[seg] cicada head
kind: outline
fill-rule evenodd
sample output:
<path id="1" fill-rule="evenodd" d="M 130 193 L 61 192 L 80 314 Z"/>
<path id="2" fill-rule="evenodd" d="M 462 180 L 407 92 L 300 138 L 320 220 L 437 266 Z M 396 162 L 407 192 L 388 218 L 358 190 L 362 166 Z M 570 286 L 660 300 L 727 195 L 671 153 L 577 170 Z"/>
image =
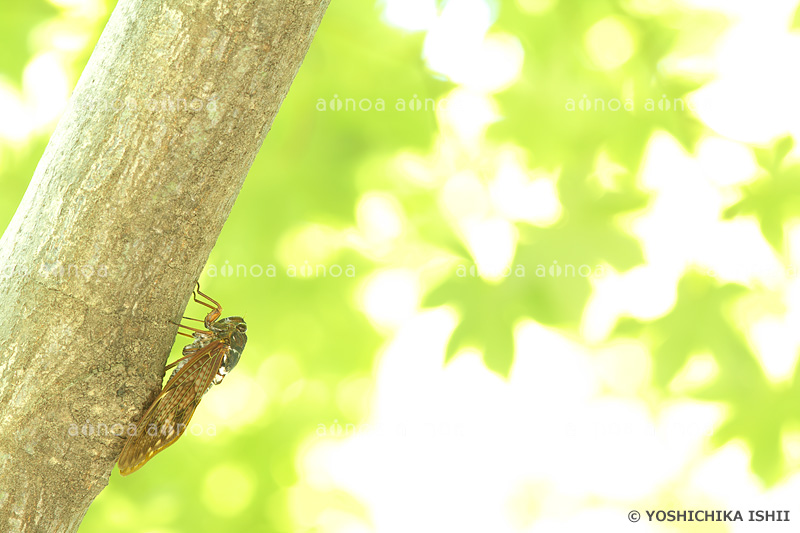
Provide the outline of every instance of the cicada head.
<path id="1" fill-rule="evenodd" d="M 231 334 L 230 341 L 230 349 L 224 362 L 225 371 L 229 372 L 235 367 L 241 356 L 247 341 L 246 330 L 246 324 L 242 321 L 236 325 L 236 327 Z"/>

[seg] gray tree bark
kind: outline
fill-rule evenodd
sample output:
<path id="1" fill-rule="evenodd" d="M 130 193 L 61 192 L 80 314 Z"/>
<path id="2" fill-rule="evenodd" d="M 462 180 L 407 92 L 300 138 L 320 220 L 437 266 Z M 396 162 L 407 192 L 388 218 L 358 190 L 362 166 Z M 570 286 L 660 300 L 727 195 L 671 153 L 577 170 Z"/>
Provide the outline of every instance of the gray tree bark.
<path id="1" fill-rule="evenodd" d="M 167 320 L 178 320 L 242 185 L 247 172 L 304 57 L 330 0 L 120 0 L 44 153 L 19 208 L 0 242 L 0 531 L 75 531 L 93 500 L 106 485 L 124 441 L 101 428 L 135 421 L 160 388 L 166 358 L 177 331 Z"/>

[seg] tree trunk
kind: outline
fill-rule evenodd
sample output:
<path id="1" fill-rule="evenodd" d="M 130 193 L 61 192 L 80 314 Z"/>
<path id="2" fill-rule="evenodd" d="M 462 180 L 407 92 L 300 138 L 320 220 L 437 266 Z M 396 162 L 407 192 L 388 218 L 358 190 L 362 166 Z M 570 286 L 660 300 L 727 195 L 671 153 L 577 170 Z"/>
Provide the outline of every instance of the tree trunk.
<path id="1" fill-rule="evenodd" d="M 44 153 L 19 208 L 0 242 L 0 531 L 75 531 L 93 498 L 105 487 L 124 440 L 111 434 L 114 425 L 129 426 L 159 391 L 165 362 L 177 328 L 167 320 L 178 320 L 240 189 L 249 168 L 304 57 L 329 0 L 120 0 Z"/>

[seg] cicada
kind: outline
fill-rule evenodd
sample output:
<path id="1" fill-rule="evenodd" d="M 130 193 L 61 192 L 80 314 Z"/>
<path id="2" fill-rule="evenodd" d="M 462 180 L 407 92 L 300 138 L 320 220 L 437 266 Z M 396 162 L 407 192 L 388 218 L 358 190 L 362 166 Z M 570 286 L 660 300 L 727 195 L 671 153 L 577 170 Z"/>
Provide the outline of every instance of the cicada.
<path id="1" fill-rule="evenodd" d="M 219 303 L 202 292 L 198 282 L 193 294 L 194 301 L 211 309 L 204 319 L 187 319 L 205 323 L 205 330 L 179 324 L 178 326 L 192 332 L 188 334 L 179 330 L 179 334 L 195 339 L 183 349 L 181 358 L 167 366 L 165 370 L 174 369 L 167 383 L 137 424 L 136 433 L 128 438 L 118 460 L 121 475 L 125 476 L 137 470 L 158 453 L 174 443 L 185 431 L 189 422 L 203 395 L 214 385 L 221 383 L 224 378 L 237 364 L 247 341 L 245 320 L 237 316 L 220 319 L 222 308 Z"/>

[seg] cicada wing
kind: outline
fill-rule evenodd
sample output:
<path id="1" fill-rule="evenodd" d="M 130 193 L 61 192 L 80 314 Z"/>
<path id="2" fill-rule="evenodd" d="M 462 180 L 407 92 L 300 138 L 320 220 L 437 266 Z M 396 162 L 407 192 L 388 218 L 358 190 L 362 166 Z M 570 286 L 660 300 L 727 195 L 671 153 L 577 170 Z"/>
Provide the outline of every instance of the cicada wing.
<path id="1" fill-rule="evenodd" d="M 218 340 L 210 343 L 191 357 L 168 381 L 165 387 L 145 413 L 137 426 L 136 434 L 128 438 L 118 461 L 121 475 L 125 476 L 139 469 L 155 455 L 175 442 L 184 433 L 193 414 L 203 395 L 209 387 L 223 361 L 224 357 L 228 350 L 228 345 Z"/>

